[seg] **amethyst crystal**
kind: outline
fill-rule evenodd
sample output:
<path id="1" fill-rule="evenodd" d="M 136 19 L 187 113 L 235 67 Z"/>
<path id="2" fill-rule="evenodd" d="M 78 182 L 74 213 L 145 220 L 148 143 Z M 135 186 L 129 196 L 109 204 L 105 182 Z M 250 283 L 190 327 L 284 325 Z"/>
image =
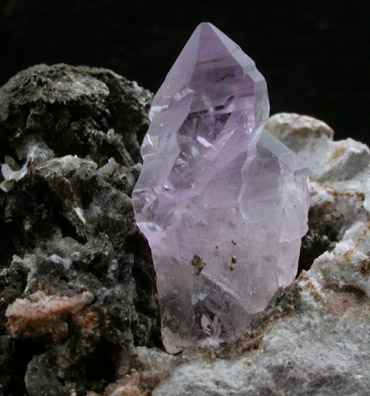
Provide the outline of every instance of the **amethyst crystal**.
<path id="1" fill-rule="evenodd" d="M 307 185 L 308 172 L 297 156 L 263 129 L 268 118 L 269 110 L 266 82 L 251 59 L 232 41 L 214 26 L 203 22 L 196 29 L 173 66 L 155 97 L 150 112 L 151 124 L 142 145 L 143 167 L 133 195 L 137 223 L 150 243 L 157 276 L 157 283 L 162 319 L 162 337 L 165 348 L 170 353 L 175 353 L 192 344 L 213 345 L 233 340 L 245 330 L 254 315 L 263 310 L 277 289 L 292 282 L 296 274 L 301 238 L 306 232 L 308 205 Z"/>

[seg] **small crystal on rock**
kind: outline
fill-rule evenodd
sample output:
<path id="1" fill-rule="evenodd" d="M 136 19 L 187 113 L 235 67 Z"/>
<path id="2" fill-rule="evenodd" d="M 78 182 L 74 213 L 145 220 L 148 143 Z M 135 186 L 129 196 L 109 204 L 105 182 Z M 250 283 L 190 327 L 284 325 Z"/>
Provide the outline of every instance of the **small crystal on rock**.
<path id="1" fill-rule="evenodd" d="M 150 112 L 151 124 L 142 144 L 143 168 L 133 194 L 137 223 L 149 242 L 157 275 L 157 284 L 162 320 L 162 337 L 165 348 L 170 353 L 176 353 L 193 344 L 212 345 L 233 340 L 246 329 L 254 314 L 262 311 L 280 286 L 289 285 L 296 275 L 301 238 L 306 233 L 308 205 L 307 185 L 308 171 L 297 156 L 263 129 L 268 118 L 269 110 L 266 82 L 251 59 L 230 39 L 210 23 L 202 23 L 195 30 L 154 98 Z"/>

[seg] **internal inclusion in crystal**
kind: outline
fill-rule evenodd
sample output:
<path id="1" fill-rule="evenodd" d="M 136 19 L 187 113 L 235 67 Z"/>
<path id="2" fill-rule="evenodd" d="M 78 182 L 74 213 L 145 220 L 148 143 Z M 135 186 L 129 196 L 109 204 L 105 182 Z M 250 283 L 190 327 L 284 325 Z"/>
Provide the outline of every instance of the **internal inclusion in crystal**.
<path id="1" fill-rule="evenodd" d="M 151 124 L 142 144 L 143 168 L 133 194 L 136 221 L 149 242 L 157 276 L 157 286 L 162 318 L 162 340 L 168 353 L 176 353 L 190 345 L 212 345 L 235 340 L 247 327 L 255 314 L 263 310 L 279 287 L 290 284 L 296 275 L 301 238 L 306 233 L 308 205 L 307 185 L 308 171 L 297 156 L 263 129 L 268 118 L 269 110 L 266 82 L 251 59 L 231 40 L 210 23 L 202 23 L 196 29 L 173 66 L 153 100 L 150 113 Z"/>

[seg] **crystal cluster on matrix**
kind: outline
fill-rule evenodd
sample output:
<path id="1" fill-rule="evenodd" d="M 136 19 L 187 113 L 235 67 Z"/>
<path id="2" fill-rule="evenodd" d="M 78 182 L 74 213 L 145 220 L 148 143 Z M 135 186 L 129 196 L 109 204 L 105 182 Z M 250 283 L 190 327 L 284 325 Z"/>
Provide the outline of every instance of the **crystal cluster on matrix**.
<path id="1" fill-rule="evenodd" d="M 254 315 L 263 310 L 279 287 L 289 285 L 296 276 L 301 239 L 307 229 L 307 216 L 309 204 L 307 189 L 308 170 L 294 153 L 263 129 L 270 114 L 266 82 L 251 59 L 230 39 L 210 23 L 202 23 L 194 31 L 154 98 L 150 112 L 151 124 L 142 144 L 143 168 L 133 194 L 137 223 L 149 242 L 157 276 L 157 286 L 161 310 L 163 343 L 168 353 L 176 353 L 191 345 L 211 346 L 234 340 L 246 329 Z"/>

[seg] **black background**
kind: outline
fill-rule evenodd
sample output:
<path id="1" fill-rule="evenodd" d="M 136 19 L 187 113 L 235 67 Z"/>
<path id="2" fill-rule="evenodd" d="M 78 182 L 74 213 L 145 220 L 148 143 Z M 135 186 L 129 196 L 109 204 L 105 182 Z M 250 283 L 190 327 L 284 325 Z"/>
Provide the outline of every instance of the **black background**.
<path id="1" fill-rule="evenodd" d="M 268 83 L 272 113 L 285 111 L 311 115 L 324 120 L 335 129 L 336 138 L 354 137 L 370 144 L 370 135 L 368 131 L 369 95 L 370 27 L 370 0 L 332 1 L 325 0 L 317 1 L 286 0 L 276 1 L 200 1 L 196 3 L 187 1 L 95 0 L 0 0 L 0 42 L 1 48 L 0 71 L 0 86 L 19 70 L 37 63 L 51 64 L 58 62 L 107 67 L 153 91 L 158 89 L 166 74 L 188 38 L 199 22 L 206 21 L 212 22 L 242 47 L 255 61 Z"/>

